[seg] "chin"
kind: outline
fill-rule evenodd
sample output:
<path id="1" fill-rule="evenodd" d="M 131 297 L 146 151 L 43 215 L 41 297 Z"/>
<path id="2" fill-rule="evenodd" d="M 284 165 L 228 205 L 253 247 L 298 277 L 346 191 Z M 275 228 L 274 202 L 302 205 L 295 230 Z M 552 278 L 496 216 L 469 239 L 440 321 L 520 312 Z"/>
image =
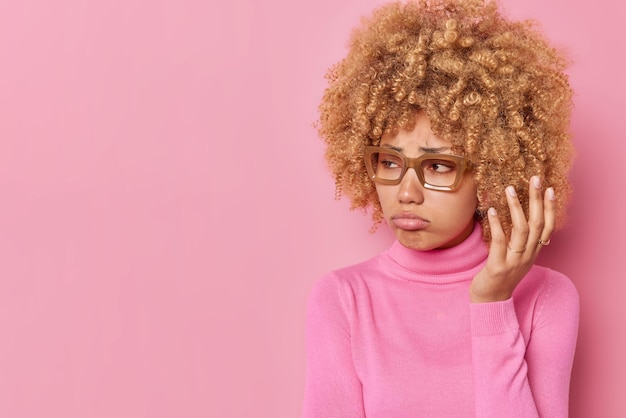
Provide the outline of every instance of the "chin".
<path id="1" fill-rule="evenodd" d="M 420 251 L 428 251 L 436 249 L 443 249 L 453 247 L 464 241 L 471 233 L 473 229 L 473 223 L 472 228 L 468 228 L 457 235 L 442 238 L 423 230 L 415 231 L 409 231 L 398 229 L 395 230 L 395 235 L 398 240 L 404 247 Z"/>
<path id="2" fill-rule="evenodd" d="M 422 251 L 428 251 L 437 248 L 443 244 L 439 243 L 439 244 L 424 238 L 424 231 L 412 231 L 396 230 L 395 236 L 398 240 L 404 247 L 415 250 Z"/>

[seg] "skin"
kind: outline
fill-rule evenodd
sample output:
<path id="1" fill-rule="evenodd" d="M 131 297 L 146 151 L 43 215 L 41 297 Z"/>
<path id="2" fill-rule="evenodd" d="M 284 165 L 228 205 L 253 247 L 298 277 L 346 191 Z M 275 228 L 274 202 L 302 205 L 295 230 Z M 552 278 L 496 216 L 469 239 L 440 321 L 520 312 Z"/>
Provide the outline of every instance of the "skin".
<path id="1" fill-rule="evenodd" d="M 386 185 L 376 184 L 376 189 L 386 222 L 391 228 L 402 245 L 408 248 L 424 251 L 451 247 L 460 243 L 470 235 L 475 225 L 474 215 L 477 204 L 476 187 L 470 173 L 466 172 L 459 188 L 452 192 L 431 190 L 422 186 L 414 170 L 409 169 L 398 185 Z M 380 146 L 396 149 L 408 157 L 418 157 L 427 152 L 451 154 L 451 143 L 437 136 L 432 132 L 428 117 L 421 112 L 416 115 L 415 126 L 410 130 L 401 130 L 396 134 L 387 134 L 382 137 Z M 409 216 L 418 216 L 423 222 L 416 220 L 418 230 L 402 224 L 402 219 Z"/>
<path id="2" fill-rule="evenodd" d="M 507 244 L 506 238 L 495 209 L 489 208 L 488 217 L 492 233 L 492 239 L 486 265 L 474 278 L 470 287 L 470 298 L 472 302 L 490 302 L 506 300 L 510 298 L 515 288 L 532 267 L 542 246 L 539 241 L 548 242 L 555 228 L 556 220 L 556 210 L 554 189 L 548 188 L 542 195 L 540 177 L 534 176 L 530 179 L 529 190 L 530 199 L 528 221 L 525 216 L 521 205 L 512 186 L 507 186 L 506 193 L 508 206 L 511 213 L 513 224 L 510 240 Z"/>
<path id="3" fill-rule="evenodd" d="M 375 185 L 386 222 L 391 228 L 399 242 L 406 247 L 422 251 L 452 247 L 464 241 L 472 232 L 475 224 L 474 215 L 477 206 L 476 187 L 470 171 L 466 171 L 459 187 L 452 192 L 427 189 L 422 186 L 414 170 L 408 169 L 399 185 Z M 485 266 L 474 278 L 470 287 L 470 300 L 475 303 L 502 301 L 510 298 L 515 288 L 531 268 L 542 246 L 538 243 L 539 239 L 547 242 L 555 228 L 556 214 L 553 188 L 548 188 L 543 195 L 539 177 L 534 175 L 530 182 L 529 220 L 525 216 L 513 187 L 507 187 L 506 196 L 513 223 L 511 238 L 508 243 L 495 209 L 489 209 L 488 216 L 492 234 L 488 258 Z M 396 149 L 406 156 L 415 158 L 427 152 L 451 154 L 451 143 L 435 135 L 432 131 L 428 117 L 422 111 L 416 115 L 416 125 L 410 130 L 401 130 L 397 133 L 384 135 L 379 146 Z"/>

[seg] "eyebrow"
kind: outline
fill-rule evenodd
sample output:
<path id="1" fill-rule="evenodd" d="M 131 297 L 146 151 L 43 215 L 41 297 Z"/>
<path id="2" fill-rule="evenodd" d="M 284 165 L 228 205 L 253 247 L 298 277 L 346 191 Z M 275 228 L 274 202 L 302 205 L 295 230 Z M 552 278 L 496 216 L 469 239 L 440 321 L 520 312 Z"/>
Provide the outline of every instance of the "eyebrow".
<path id="1" fill-rule="evenodd" d="M 443 152 L 448 151 L 451 149 L 448 147 L 440 147 L 436 148 L 426 147 L 420 147 L 419 150 L 424 153 L 445 153 Z M 389 148 L 396 151 L 401 153 L 403 152 L 403 148 L 386 144 L 381 147 Z"/>

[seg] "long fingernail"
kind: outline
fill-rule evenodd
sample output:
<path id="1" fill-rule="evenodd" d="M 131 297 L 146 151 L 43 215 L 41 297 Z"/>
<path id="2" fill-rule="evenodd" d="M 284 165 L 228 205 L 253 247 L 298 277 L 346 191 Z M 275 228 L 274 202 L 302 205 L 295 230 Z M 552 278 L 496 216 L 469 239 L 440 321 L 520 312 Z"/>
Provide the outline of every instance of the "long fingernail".
<path id="1" fill-rule="evenodd" d="M 532 184 L 536 189 L 540 189 L 541 188 L 541 184 L 539 176 L 533 176 L 531 179 Z"/>
<path id="2" fill-rule="evenodd" d="M 506 192 L 512 197 L 516 197 L 517 195 L 515 190 L 513 186 L 509 186 L 506 188 Z"/>
<path id="3" fill-rule="evenodd" d="M 555 193 L 553 188 L 551 187 L 546 190 L 547 199 L 548 198 L 550 200 L 555 200 Z"/>

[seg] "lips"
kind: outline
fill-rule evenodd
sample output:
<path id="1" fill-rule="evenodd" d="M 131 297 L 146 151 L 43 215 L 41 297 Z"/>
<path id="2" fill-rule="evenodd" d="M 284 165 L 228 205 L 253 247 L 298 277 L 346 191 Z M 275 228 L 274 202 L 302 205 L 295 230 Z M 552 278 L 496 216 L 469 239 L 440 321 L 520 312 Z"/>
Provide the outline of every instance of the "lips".
<path id="1" fill-rule="evenodd" d="M 412 231 L 420 230 L 427 227 L 429 223 L 428 221 L 412 213 L 404 212 L 399 214 L 398 214 L 391 217 L 391 221 L 395 227 L 405 230 Z"/>

